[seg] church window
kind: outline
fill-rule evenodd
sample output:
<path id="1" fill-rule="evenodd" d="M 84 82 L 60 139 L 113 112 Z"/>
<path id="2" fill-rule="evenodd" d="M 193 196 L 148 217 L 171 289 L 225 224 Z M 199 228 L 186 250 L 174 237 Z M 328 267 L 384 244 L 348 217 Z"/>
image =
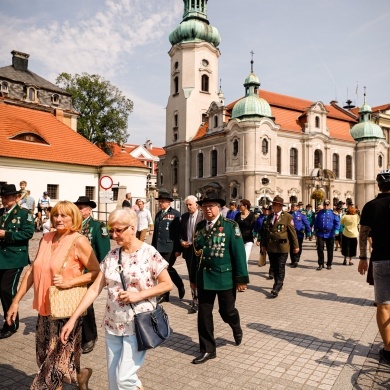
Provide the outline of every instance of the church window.
<path id="1" fill-rule="evenodd" d="M 175 62 L 174 67 L 175 70 L 177 70 L 179 66 L 179 63 L 177 62 Z"/>
<path id="2" fill-rule="evenodd" d="M 383 159 L 382 155 L 379 155 L 378 158 L 378 167 L 381 168 L 383 164 Z"/>
<path id="3" fill-rule="evenodd" d="M 321 117 L 317 116 L 315 118 L 315 126 L 316 128 L 320 128 L 320 118 Z"/>
<path id="4" fill-rule="evenodd" d="M 281 173 L 281 147 L 279 146 L 277 146 L 277 167 L 276 167 L 277 169 L 277 173 Z"/>
<path id="5" fill-rule="evenodd" d="M 346 156 L 346 178 L 348 179 L 352 179 L 352 157 L 350 156 Z"/>
<path id="6" fill-rule="evenodd" d="M 202 178 L 204 174 L 204 158 L 203 153 L 199 153 L 198 156 L 198 178 Z"/>
<path id="7" fill-rule="evenodd" d="M 218 154 L 217 150 L 212 150 L 211 155 L 211 176 L 217 176 L 217 162 Z"/>
<path id="8" fill-rule="evenodd" d="M 322 151 L 318 149 L 314 151 L 314 168 L 322 168 Z"/>
<path id="9" fill-rule="evenodd" d="M 172 184 L 177 184 L 178 182 L 178 162 L 177 158 L 174 158 L 172 161 Z"/>
<path id="10" fill-rule="evenodd" d="M 332 161 L 332 169 L 334 174 L 336 178 L 339 178 L 339 155 L 337 154 L 333 154 Z"/>
<path id="11" fill-rule="evenodd" d="M 238 194 L 238 192 L 237 187 L 233 187 L 231 193 L 231 197 L 232 199 L 236 199 Z"/>
<path id="12" fill-rule="evenodd" d="M 178 135 L 177 131 L 174 131 L 173 138 L 173 142 L 176 142 L 178 139 Z"/>
<path id="13" fill-rule="evenodd" d="M 179 92 L 179 79 L 180 78 L 176 77 L 174 79 L 174 94 L 178 94 Z"/>
<path id="14" fill-rule="evenodd" d="M 262 141 L 262 153 L 265 155 L 269 154 L 268 153 L 268 140 L 264 138 Z"/>
<path id="15" fill-rule="evenodd" d="M 209 62 L 205 59 L 202 60 L 202 64 L 205 68 L 206 67 L 209 65 Z"/>
<path id="16" fill-rule="evenodd" d="M 289 202 L 292 203 L 297 203 L 298 201 L 297 197 L 295 196 L 290 196 L 289 198 Z"/>
<path id="17" fill-rule="evenodd" d="M 218 126 L 218 115 L 214 115 L 214 128 L 217 128 Z"/>
<path id="18" fill-rule="evenodd" d="M 178 126 L 178 114 L 174 114 L 174 127 L 177 128 Z"/>
<path id="19" fill-rule="evenodd" d="M 295 148 L 291 148 L 290 151 L 290 174 L 297 175 L 298 173 L 298 150 Z"/>
<path id="20" fill-rule="evenodd" d="M 239 147 L 238 141 L 236 138 L 233 142 L 233 156 L 237 156 L 238 154 L 238 145 Z"/>
<path id="21" fill-rule="evenodd" d="M 209 77 L 206 75 L 202 75 L 201 80 L 201 90 L 204 92 L 209 92 Z"/>

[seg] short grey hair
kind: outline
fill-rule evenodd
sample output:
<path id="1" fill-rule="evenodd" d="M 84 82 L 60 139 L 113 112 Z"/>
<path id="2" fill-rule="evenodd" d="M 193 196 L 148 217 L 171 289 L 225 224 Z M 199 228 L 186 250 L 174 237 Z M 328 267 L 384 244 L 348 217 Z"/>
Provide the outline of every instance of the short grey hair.
<path id="1" fill-rule="evenodd" d="M 196 203 L 198 200 L 194 195 L 190 195 L 185 198 L 185 202 L 187 202 L 187 200 L 192 201 Z"/>
<path id="2" fill-rule="evenodd" d="M 125 208 L 123 209 L 117 209 L 110 213 L 108 220 L 108 226 L 112 226 L 117 223 L 120 224 L 132 226 L 136 228 L 138 223 L 138 219 L 137 215 L 135 211 L 129 208 Z"/>

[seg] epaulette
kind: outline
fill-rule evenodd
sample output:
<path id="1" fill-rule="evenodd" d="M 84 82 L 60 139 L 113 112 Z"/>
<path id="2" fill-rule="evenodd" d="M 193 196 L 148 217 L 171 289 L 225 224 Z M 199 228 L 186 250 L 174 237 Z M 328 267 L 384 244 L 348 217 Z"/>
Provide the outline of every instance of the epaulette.
<path id="1" fill-rule="evenodd" d="M 228 218 L 224 217 L 223 216 L 223 220 L 226 222 L 228 222 L 234 225 L 234 224 L 238 223 L 237 222 Z"/>

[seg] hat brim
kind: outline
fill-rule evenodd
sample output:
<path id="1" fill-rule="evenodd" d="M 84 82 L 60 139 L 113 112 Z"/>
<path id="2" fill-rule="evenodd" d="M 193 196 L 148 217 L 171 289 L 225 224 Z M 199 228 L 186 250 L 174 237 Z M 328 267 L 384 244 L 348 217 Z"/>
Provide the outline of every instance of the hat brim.
<path id="1" fill-rule="evenodd" d="M 85 205 L 91 207 L 93 209 L 97 207 L 96 203 L 94 201 L 84 202 L 79 202 L 77 201 L 73 203 L 76 205 Z"/>
<path id="2" fill-rule="evenodd" d="M 283 206 L 287 206 L 285 204 L 280 202 L 274 201 L 272 201 L 272 204 L 279 204 Z"/>
<path id="3" fill-rule="evenodd" d="M 157 197 L 159 198 L 155 198 L 155 200 L 170 200 L 168 201 L 173 202 L 174 199 L 170 197 Z"/>
<path id="4" fill-rule="evenodd" d="M 20 191 L 15 191 L 17 192 L 12 191 L 11 192 L 1 193 L 0 197 L 1 196 L 16 195 L 20 194 L 22 192 Z"/>
<path id="5" fill-rule="evenodd" d="M 197 201 L 197 204 L 200 206 L 202 206 L 203 203 L 210 203 L 214 202 L 217 203 L 222 207 L 226 205 L 226 201 L 222 199 L 218 198 L 212 199 L 206 199 L 208 198 L 201 200 Z"/>

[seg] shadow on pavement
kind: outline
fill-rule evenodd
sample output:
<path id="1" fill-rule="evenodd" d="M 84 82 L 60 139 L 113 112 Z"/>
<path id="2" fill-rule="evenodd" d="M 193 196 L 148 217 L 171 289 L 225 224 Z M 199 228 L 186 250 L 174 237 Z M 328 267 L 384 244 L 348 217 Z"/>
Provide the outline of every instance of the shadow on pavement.
<path id="1" fill-rule="evenodd" d="M 360 298 L 341 296 L 335 293 L 330 292 L 326 291 L 310 290 L 297 290 L 297 295 L 302 296 L 308 298 L 333 301 L 338 302 L 346 302 L 360 306 L 373 306 L 373 300 L 368 300 L 364 298 Z"/>

